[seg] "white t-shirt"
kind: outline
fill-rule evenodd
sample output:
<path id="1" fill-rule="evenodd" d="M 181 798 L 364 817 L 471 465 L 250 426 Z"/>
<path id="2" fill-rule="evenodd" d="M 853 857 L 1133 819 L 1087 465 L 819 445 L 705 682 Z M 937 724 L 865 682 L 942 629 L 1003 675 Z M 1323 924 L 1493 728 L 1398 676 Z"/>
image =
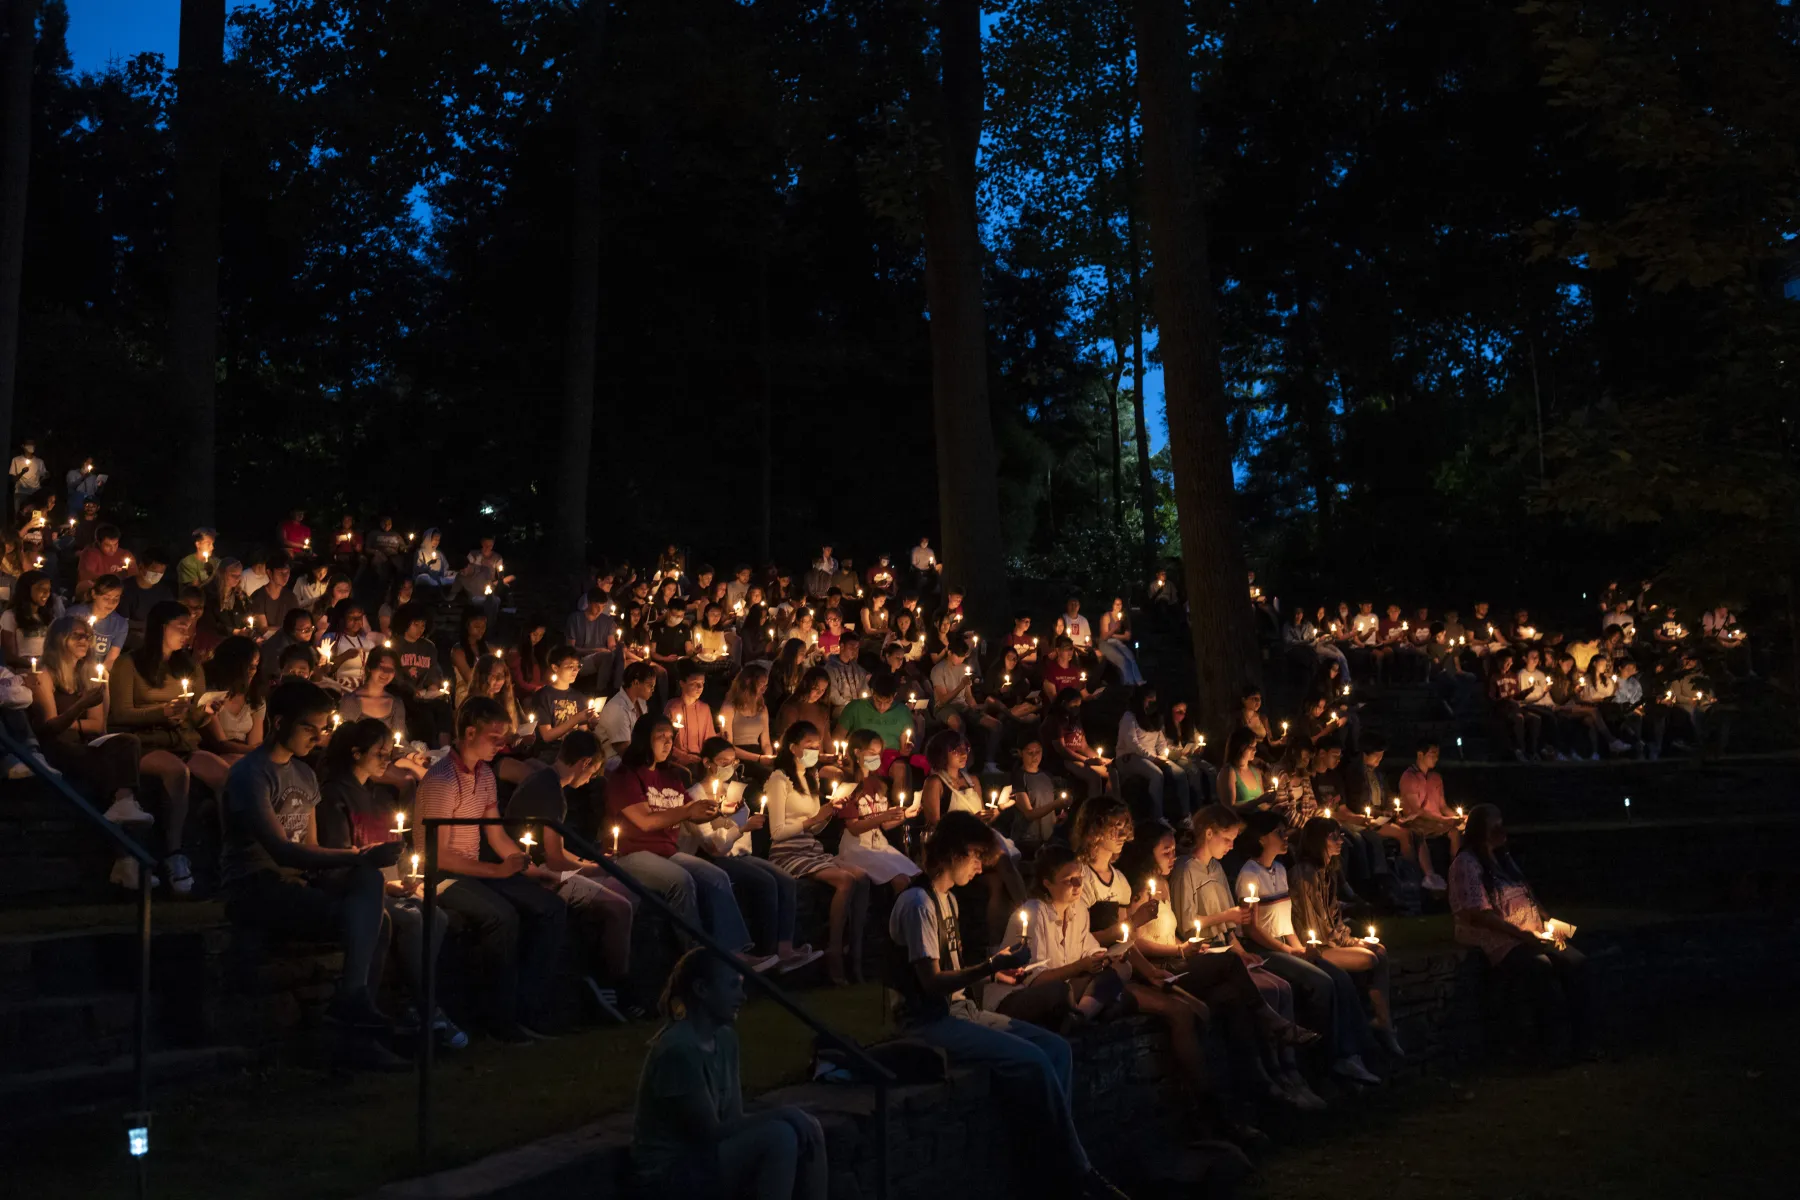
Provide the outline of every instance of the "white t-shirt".
<path id="1" fill-rule="evenodd" d="M 895 902 L 890 914 L 889 937 L 904 948 L 908 964 L 924 960 L 939 966 L 941 948 L 938 909 L 940 903 L 946 916 L 953 924 L 961 919 L 954 893 L 942 894 L 934 904 L 931 887 L 910 888 Z M 953 942 L 949 948 L 948 971 L 963 969 L 957 942 Z M 959 990 L 946 998 L 952 1003 L 967 1000 L 966 992 Z"/>
<path id="2" fill-rule="evenodd" d="M 1072 617 L 1065 615 L 1061 618 L 1065 635 L 1069 637 L 1076 647 L 1086 647 L 1092 644 L 1091 627 L 1086 617 L 1079 614 Z"/>
<path id="3" fill-rule="evenodd" d="M 1123 872 L 1114 864 L 1110 883 L 1104 882 L 1092 866 L 1084 862 L 1082 866 L 1082 880 L 1081 903 L 1085 908 L 1102 901 L 1111 901 L 1121 905 L 1129 905 L 1131 898 L 1131 888 Z"/>
<path id="4" fill-rule="evenodd" d="M 1255 904 L 1257 928 L 1271 938 L 1282 939 L 1292 935 L 1291 904 L 1285 867 L 1278 861 L 1269 869 L 1263 868 L 1260 863 L 1253 859 L 1246 862 L 1240 870 L 1236 883 L 1238 900 L 1244 901 L 1250 893 L 1249 885 L 1253 884 L 1260 903 Z"/>
<path id="5" fill-rule="evenodd" d="M 1030 950 L 1030 963 L 1042 962 L 1045 970 L 1069 965 L 1102 949 L 1091 931 L 1087 906 L 1079 903 L 1071 905 L 1064 916 L 1059 917 L 1047 901 L 1032 898 L 1010 917 L 1003 945 L 1012 946 L 1023 940 Z"/>
<path id="6" fill-rule="evenodd" d="M 932 568 L 935 563 L 935 552 L 928 547 L 916 546 L 911 550 L 911 563 L 915 570 L 923 572 Z"/>
<path id="7" fill-rule="evenodd" d="M 16 613 L 10 608 L 0 613 L 0 630 L 14 634 L 18 641 L 18 657 L 43 657 L 48 630 L 48 625 L 35 634 L 21 634 L 18 626 Z M 51 603 L 51 623 L 62 616 L 60 599 L 53 597 Z"/>
<path id="8" fill-rule="evenodd" d="M 18 455 L 11 460 L 8 474 L 15 477 L 17 490 L 21 495 L 33 493 L 41 488 L 46 467 L 41 458 Z"/>
<path id="9" fill-rule="evenodd" d="M 1352 632 L 1360 638 L 1373 638 L 1379 631 L 1379 618 L 1376 613 L 1359 613 L 1352 620 Z"/>

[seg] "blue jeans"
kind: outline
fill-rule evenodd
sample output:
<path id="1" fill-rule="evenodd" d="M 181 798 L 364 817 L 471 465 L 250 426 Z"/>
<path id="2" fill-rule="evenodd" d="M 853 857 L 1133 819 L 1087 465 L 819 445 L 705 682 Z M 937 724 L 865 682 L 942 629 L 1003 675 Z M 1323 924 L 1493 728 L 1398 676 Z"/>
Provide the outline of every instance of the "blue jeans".
<path id="1" fill-rule="evenodd" d="M 773 953 L 779 943 L 792 940 L 795 933 L 797 884 L 793 876 L 765 859 L 749 855 L 716 857 L 708 860 L 726 875 L 748 905 L 758 927 L 755 946 L 764 953 Z"/>
<path id="2" fill-rule="evenodd" d="M 1359 992 L 1348 973 L 1327 962 L 1301 958 L 1291 954 L 1271 953 L 1265 955 L 1265 968 L 1289 983 L 1295 994 L 1296 1006 L 1311 1015 L 1301 1023 L 1322 1032 L 1329 1031 L 1334 1058 L 1362 1055 L 1368 1048 L 1368 1033 Z"/>
<path id="3" fill-rule="evenodd" d="M 748 950 L 751 945 L 751 938 L 733 893 L 731 878 L 714 863 L 694 855 L 679 853 L 666 857 L 647 851 L 637 851 L 618 858 L 618 864 L 638 881 L 661 896 L 680 916 L 702 928 L 728 950 Z"/>
<path id="4" fill-rule="evenodd" d="M 1149 795 L 1150 816 L 1178 824 L 1186 820 L 1192 811 L 1189 779 L 1181 769 L 1166 761 L 1134 753 L 1114 759 L 1115 777 L 1122 790 L 1124 779 L 1136 778 L 1144 781 Z"/>
<path id="5" fill-rule="evenodd" d="M 1126 686 L 1137 686 L 1145 682 L 1135 657 L 1127 646 L 1112 637 L 1097 642 L 1096 652 L 1119 671 L 1122 684 Z"/>
<path id="6" fill-rule="evenodd" d="M 1011 1102 L 1020 1108 L 1026 1124 L 1042 1129 L 1044 1136 L 1032 1139 L 1035 1153 L 1045 1157 L 1066 1152 L 1069 1161 L 1057 1165 L 1081 1175 L 1092 1169 L 1073 1123 L 1069 1087 L 1072 1074 L 1072 1051 L 1067 1041 L 1052 1031 L 977 1008 L 967 1000 L 951 1004 L 951 1016 L 907 1028 L 908 1035 L 943 1049 L 954 1064 L 986 1064 Z"/>

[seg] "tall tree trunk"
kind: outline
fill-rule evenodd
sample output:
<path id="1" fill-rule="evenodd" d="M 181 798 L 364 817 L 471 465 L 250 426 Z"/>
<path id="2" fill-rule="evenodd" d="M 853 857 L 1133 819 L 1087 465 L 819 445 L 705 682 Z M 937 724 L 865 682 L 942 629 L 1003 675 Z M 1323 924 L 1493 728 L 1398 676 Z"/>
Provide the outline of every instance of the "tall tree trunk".
<path id="1" fill-rule="evenodd" d="M 1008 610 L 997 492 L 995 443 L 988 399 L 982 285 L 982 251 L 977 224 L 975 164 L 983 102 L 979 0 L 939 0 L 938 13 L 942 79 L 936 116 L 943 156 L 923 188 L 927 300 L 930 311 L 939 501 L 946 585 L 964 588 L 975 627 L 993 638 L 1004 628 Z"/>
<path id="2" fill-rule="evenodd" d="M 0 444 L 6 458 L 12 457 L 12 426 L 21 307 L 22 260 L 27 200 L 31 120 L 31 88 L 35 42 L 36 0 L 9 0 L 5 9 L 6 20 L 0 44 Z"/>
<path id="3" fill-rule="evenodd" d="M 599 330 L 602 212 L 598 106 L 607 0 L 587 0 L 577 15 L 580 42 L 569 90 L 575 143 L 569 303 L 566 334 L 564 386 L 559 424 L 560 454 L 552 543 L 560 567 L 579 572 L 587 558 L 587 519 L 595 409 L 597 342 Z"/>
<path id="4" fill-rule="evenodd" d="M 177 439 L 173 510 L 185 528 L 215 524 L 216 384 L 218 353 L 222 89 L 225 0 L 182 0 L 174 120 L 174 183 L 170 227 L 170 268 L 169 361 Z"/>
<path id="5" fill-rule="evenodd" d="M 1183 0 L 1136 0 L 1135 11 L 1151 246 L 1156 265 L 1155 300 L 1163 356 L 1166 404 L 1185 580 L 1189 600 L 1200 713 L 1222 735 L 1241 685 L 1255 670 L 1257 655 L 1246 594 L 1244 559 L 1236 517 L 1215 304 L 1210 285 L 1206 227 L 1196 172 L 1195 111 Z"/>
<path id="6" fill-rule="evenodd" d="M 768 239 L 763 239 L 759 245 L 757 307 L 758 331 L 759 394 L 757 417 L 759 488 L 758 557 L 762 563 L 772 562 L 772 490 L 773 460 L 772 437 L 773 373 L 768 270 Z"/>
<path id="7" fill-rule="evenodd" d="M 1145 317 L 1136 205 L 1134 200 L 1127 205 L 1128 250 L 1129 264 L 1129 301 L 1132 317 L 1133 397 L 1139 500 L 1143 527 L 1142 572 L 1146 586 L 1154 577 L 1157 548 L 1158 504 L 1151 464 L 1146 409 L 1144 351 L 1143 340 Z M 1127 182 L 1128 194 L 1136 188 L 1135 174 Z"/>

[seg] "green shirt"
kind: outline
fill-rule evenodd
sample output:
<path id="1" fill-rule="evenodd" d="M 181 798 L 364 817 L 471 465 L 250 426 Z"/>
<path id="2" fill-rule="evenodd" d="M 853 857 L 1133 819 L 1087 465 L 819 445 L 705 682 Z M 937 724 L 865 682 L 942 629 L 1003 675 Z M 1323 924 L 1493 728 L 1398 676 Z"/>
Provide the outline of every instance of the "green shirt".
<path id="1" fill-rule="evenodd" d="M 911 715 L 906 705 L 896 698 L 885 713 L 877 712 L 872 699 L 857 698 L 844 707 L 838 725 L 850 733 L 869 729 L 880 736 L 886 749 L 899 750 L 902 744 L 902 732 L 913 727 Z"/>
<path id="2" fill-rule="evenodd" d="M 184 557 L 177 565 L 177 584 L 183 587 L 191 585 L 203 586 L 211 580 L 217 568 L 217 555 L 204 560 L 196 553 Z"/>
<path id="3" fill-rule="evenodd" d="M 655 1039 L 644 1062 L 638 1088 L 632 1153 L 634 1165 L 642 1180 L 652 1182 L 665 1178 L 679 1160 L 695 1151 L 694 1136 L 684 1123 L 685 1098 L 702 1092 L 721 1123 L 735 1120 L 743 1114 L 736 1031 L 728 1027 L 716 1029 L 710 1050 L 701 1045 L 691 1021 L 671 1022 Z"/>

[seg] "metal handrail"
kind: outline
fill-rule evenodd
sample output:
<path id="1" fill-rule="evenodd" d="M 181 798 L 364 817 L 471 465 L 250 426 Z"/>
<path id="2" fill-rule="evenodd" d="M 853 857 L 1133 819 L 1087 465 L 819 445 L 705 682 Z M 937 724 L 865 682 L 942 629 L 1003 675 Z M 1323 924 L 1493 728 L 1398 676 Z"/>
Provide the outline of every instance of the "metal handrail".
<path id="1" fill-rule="evenodd" d="M 814 1016 L 775 983 L 749 968 L 701 928 L 689 922 L 662 898 L 628 873 L 598 846 L 560 820 L 539 819 L 526 822 L 557 831 L 567 845 L 660 913 L 690 939 L 709 950 L 737 971 L 749 984 L 851 1058 L 872 1079 L 876 1092 L 877 1196 L 884 1198 L 888 1195 L 888 1087 L 899 1080 L 893 1072 L 871 1057 L 859 1043 Z M 436 942 L 426 932 L 421 1004 L 422 1044 L 418 1052 L 417 1147 L 421 1160 L 429 1158 L 431 1139 L 430 1085 L 435 1053 L 433 1026 L 436 1010 Z M 434 927 L 438 879 L 436 830 L 445 827 L 481 827 L 521 823 L 518 819 L 486 818 L 425 818 L 416 825 L 424 840 L 422 889 L 423 927 L 428 932 Z"/>
<path id="2" fill-rule="evenodd" d="M 136 1164 L 136 1190 L 140 1200 L 148 1194 L 147 1175 L 148 1133 L 150 1122 L 148 1055 L 152 929 L 152 883 L 156 857 L 120 830 L 68 784 L 61 774 L 48 768 L 34 748 L 19 741 L 4 725 L 0 725 L 0 749 L 12 755 L 109 837 L 117 848 L 138 862 L 137 930 L 139 943 L 138 982 L 134 1019 L 136 1044 L 134 1058 L 136 1111 L 128 1114 L 128 1149 Z"/>

